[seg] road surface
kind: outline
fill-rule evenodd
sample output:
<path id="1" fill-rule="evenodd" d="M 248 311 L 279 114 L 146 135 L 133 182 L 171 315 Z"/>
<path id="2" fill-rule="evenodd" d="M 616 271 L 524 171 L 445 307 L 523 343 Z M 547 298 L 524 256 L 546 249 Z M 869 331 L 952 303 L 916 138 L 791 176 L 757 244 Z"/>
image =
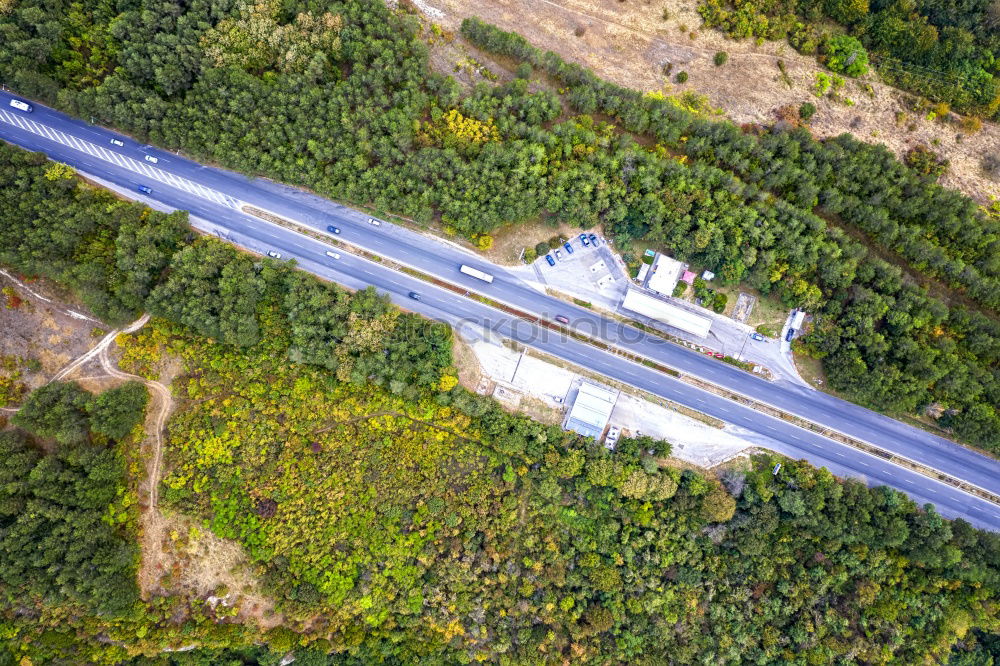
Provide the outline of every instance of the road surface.
<path id="1" fill-rule="evenodd" d="M 531 347 L 744 428 L 767 438 L 774 450 L 828 468 L 837 475 L 863 478 L 868 484 L 885 484 L 903 491 L 919 502 L 932 502 L 944 516 L 963 517 L 976 525 L 1000 531 L 1000 506 L 871 455 L 768 416 L 582 342 L 515 318 L 477 301 L 430 285 L 409 275 L 343 252 L 339 261 L 325 256 L 328 245 L 241 212 L 242 204 L 259 207 L 324 233 L 333 224 L 343 233 L 332 236 L 549 320 L 559 314 L 570 318 L 573 328 L 685 373 L 745 395 L 931 467 L 1000 495 L 1000 463 L 939 437 L 812 389 L 786 382 L 770 382 L 720 362 L 539 292 L 513 274 L 451 243 L 392 224 L 370 225 L 366 214 L 296 189 L 199 164 L 35 104 L 33 114 L 9 108 L 9 93 L 0 93 L 0 138 L 68 164 L 83 172 L 136 193 L 135 198 L 190 211 L 211 232 L 252 251 L 279 251 L 284 259 L 295 258 L 304 269 L 355 289 L 372 284 L 402 306 L 451 325 L 480 324 Z M 496 276 L 491 285 L 458 272 L 464 262 Z M 406 297 L 411 290 L 423 294 L 420 302 Z M 140 184 L 152 189 L 148 196 L 135 191 Z"/>

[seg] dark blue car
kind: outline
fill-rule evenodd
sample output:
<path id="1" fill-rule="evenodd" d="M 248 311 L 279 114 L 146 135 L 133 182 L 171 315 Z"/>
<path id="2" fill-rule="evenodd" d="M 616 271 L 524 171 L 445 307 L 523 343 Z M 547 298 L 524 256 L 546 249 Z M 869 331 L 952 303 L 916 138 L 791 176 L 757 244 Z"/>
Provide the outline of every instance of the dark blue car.
<path id="1" fill-rule="evenodd" d="M 589 235 L 589 239 L 591 243 L 594 247 L 598 247 L 598 240 L 596 235 L 592 233 L 592 234 Z"/>
<path id="2" fill-rule="evenodd" d="M 138 191 L 144 194 L 150 194 L 152 193 L 152 189 L 150 187 L 143 185 L 139 185 L 137 188 Z"/>
<path id="3" fill-rule="evenodd" d="M 550 266 L 555 266 L 556 263 L 554 258 L 549 254 L 545 254 L 545 258 L 547 262 Z"/>
<path id="4" fill-rule="evenodd" d="M 564 247 L 566 250 L 568 254 L 572 254 L 574 251 L 570 243 L 566 242 L 565 244 L 564 242 Z"/>
<path id="5" fill-rule="evenodd" d="M 327 226 L 327 231 L 331 232 L 332 233 L 337 234 L 341 233 L 340 229 L 338 227 L 330 225 L 331 226 Z"/>

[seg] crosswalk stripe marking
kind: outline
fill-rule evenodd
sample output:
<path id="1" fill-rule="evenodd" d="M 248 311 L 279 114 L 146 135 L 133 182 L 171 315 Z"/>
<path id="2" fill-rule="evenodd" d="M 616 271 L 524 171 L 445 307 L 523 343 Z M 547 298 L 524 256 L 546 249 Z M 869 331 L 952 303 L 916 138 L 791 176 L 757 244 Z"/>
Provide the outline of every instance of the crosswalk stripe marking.
<path id="1" fill-rule="evenodd" d="M 164 170 L 150 166 L 145 163 L 55 129 L 13 113 L 0 109 L 0 121 L 11 125 L 69 147 L 81 152 L 155 180 L 172 186 L 205 199 L 239 210 L 244 203 L 228 195 Z"/>

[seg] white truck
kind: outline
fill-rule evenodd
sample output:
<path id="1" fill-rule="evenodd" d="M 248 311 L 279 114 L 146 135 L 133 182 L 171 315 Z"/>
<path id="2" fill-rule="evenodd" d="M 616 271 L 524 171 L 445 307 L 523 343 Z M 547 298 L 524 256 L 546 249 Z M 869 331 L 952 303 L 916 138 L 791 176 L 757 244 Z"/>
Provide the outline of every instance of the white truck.
<path id="1" fill-rule="evenodd" d="M 486 282 L 491 284 L 494 280 L 494 276 L 464 264 L 460 268 L 460 272 L 471 276 Z"/>
<path id="2" fill-rule="evenodd" d="M 29 113 L 33 111 L 33 107 L 29 104 L 21 100 L 15 99 L 10 99 L 9 105 L 14 108 L 24 112 Z"/>

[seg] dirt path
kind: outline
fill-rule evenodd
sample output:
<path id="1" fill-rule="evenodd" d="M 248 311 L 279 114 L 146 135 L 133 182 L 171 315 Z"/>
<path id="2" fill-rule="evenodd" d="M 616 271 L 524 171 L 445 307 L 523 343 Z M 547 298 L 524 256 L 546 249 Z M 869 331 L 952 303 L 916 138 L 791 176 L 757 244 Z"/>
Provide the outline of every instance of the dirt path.
<path id="1" fill-rule="evenodd" d="M 161 383 L 124 372 L 117 368 L 108 355 L 108 347 L 103 347 L 98 355 L 102 367 L 108 375 L 120 379 L 142 381 L 155 397 L 158 405 L 158 410 L 153 420 L 152 435 L 152 443 L 153 447 L 147 469 L 148 498 L 147 509 L 151 511 L 156 511 L 158 502 L 158 487 L 162 460 L 163 434 L 168 417 L 174 406 L 174 402 L 168 388 Z"/>
<path id="2" fill-rule="evenodd" d="M 151 402 L 145 416 L 145 436 L 140 444 L 144 473 L 135 481 L 139 498 L 139 537 L 141 556 L 137 578 L 143 598 L 172 594 L 209 600 L 209 604 L 239 605 L 239 620 L 256 622 L 265 631 L 283 622 L 283 615 L 274 611 L 275 603 L 262 592 L 241 545 L 201 530 L 199 520 L 178 514 L 164 515 L 159 508 L 159 485 L 163 472 L 166 423 L 175 406 L 168 383 L 148 380 L 120 369 L 112 352 L 117 334 L 135 332 L 150 320 L 147 315 L 127 326 L 104 335 L 95 346 L 91 337 L 85 336 L 79 345 L 40 375 L 38 385 L 57 380 L 73 380 L 92 390 L 96 387 L 105 388 L 108 382 L 141 381 L 152 394 Z M 29 288 L 8 273 L 2 272 L 37 307 L 82 321 L 86 320 L 106 329 L 101 322 L 67 309 L 56 297 L 49 297 Z M 4 416 L 17 413 L 18 407 L 3 407 L 0 412 Z M 220 598 L 216 594 L 222 588 L 229 589 L 229 593 Z M 38 333 L 30 328 L 25 334 L 37 337 Z"/>
<path id="3" fill-rule="evenodd" d="M 120 370 L 109 356 L 109 349 L 119 334 L 135 332 L 147 324 L 150 318 L 147 313 L 124 328 L 114 330 L 104 336 L 99 343 L 74 359 L 49 378 L 47 383 L 67 379 L 95 359 L 100 363 L 103 373 L 92 373 L 85 377 L 76 377 L 77 381 L 94 380 L 110 377 L 121 380 L 136 380 L 142 382 L 153 395 L 154 408 L 147 412 L 146 433 L 151 449 L 146 459 L 146 471 L 145 480 L 139 482 L 140 496 L 145 489 L 146 501 L 140 517 L 144 554 L 160 552 L 160 543 L 163 537 L 165 521 L 158 511 L 158 490 L 162 464 L 163 436 L 167 419 L 175 404 L 169 390 L 165 385 Z M 58 306 L 50 299 L 29 288 L 7 271 L 0 270 L 1 274 L 16 284 L 33 298 L 72 317 L 102 324 L 95 319 Z M 140 582 L 153 580 L 148 574 L 156 564 L 151 562 L 155 557 L 144 557 L 140 574 Z M 3 407 L 0 412 L 11 414 L 18 412 L 19 407 Z M 150 588 L 143 584 L 144 591 Z"/>
<path id="4" fill-rule="evenodd" d="M 139 572 L 140 587 L 145 593 L 151 590 L 158 584 L 159 576 L 157 570 L 162 557 L 162 545 L 167 523 L 158 508 L 158 492 L 161 473 L 163 449 L 163 436 L 167 420 L 175 404 L 169 390 L 164 384 L 120 370 L 111 359 L 106 345 L 100 349 L 98 356 L 101 366 L 107 374 L 118 379 L 140 381 L 151 391 L 157 406 L 155 414 L 147 417 L 147 441 L 151 442 L 152 448 L 146 458 L 146 473 L 145 480 L 146 502 L 140 516 L 141 536 L 142 541 L 141 550 L 143 554 Z"/>
<path id="5" fill-rule="evenodd" d="M 22 289 L 23 289 L 37 299 L 47 304 L 51 307 L 55 307 L 52 300 L 36 292 L 9 272 L 0 268 L 0 275 L 2 275 Z M 104 324 L 98 320 L 67 308 L 56 308 L 65 314 L 73 318 L 89 321 L 98 324 Z"/>
<path id="6" fill-rule="evenodd" d="M 150 319 L 149 313 L 144 315 L 124 329 L 116 329 L 107 334 L 97 345 L 87 352 L 79 357 L 52 377 L 49 382 L 60 380 L 67 376 L 75 370 L 94 358 L 105 353 L 108 347 L 120 333 L 131 333 L 143 327 Z"/>
<path id="7" fill-rule="evenodd" d="M 128 381 L 135 380 L 142 382 L 152 393 L 158 408 L 151 427 L 146 432 L 152 434 L 151 441 L 153 447 L 147 469 L 147 508 L 152 511 L 156 510 L 158 499 L 158 485 L 162 455 L 162 436 L 168 416 L 174 405 L 169 389 L 161 383 L 121 371 L 111 360 L 108 354 L 109 347 L 119 334 L 135 332 L 147 324 L 151 316 L 147 313 L 123 329 L 116 329 L 105 335 L 97 345 L 75 359 L 52 377 L 48 383 L 64 379 L 96 357 L 104 371 L 104 375 L 94 375 L 86 378 L 95 379 L 106 376 Z M 3 411 L 16 412 L 18 408 L 3 408 Z M 44 300 L 49 300 L 29 290 L 32 295 Z"/>

